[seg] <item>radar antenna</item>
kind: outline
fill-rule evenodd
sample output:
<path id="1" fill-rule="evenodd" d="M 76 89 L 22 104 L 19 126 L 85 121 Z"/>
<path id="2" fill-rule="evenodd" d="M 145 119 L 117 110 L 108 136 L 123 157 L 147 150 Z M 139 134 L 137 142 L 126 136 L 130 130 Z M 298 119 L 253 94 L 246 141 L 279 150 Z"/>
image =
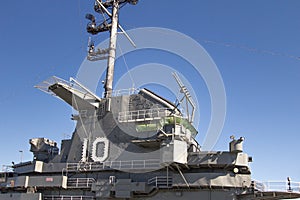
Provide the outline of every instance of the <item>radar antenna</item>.
<path id="1" fill-rule="evenodd" d="M 172 74 L 178 84 L 180 88 L 180 92 L 183 93 L 184 96 L 178 102 L 176 106 L 176 109 L 185 99 L 186 103 L 186 109 L 188 120 L 191 123 L 193 123 L 194 119 L 194 115 L 196 107 L 196 106 L 190 94 L 190 93 L 187 88 L 182 82 L 176 72 L 173 72 Z M 190 114 L 189 108 L 189 104 L 192 109 Z"/>
<path id="2" fill-rule="evenodd" d="M 132 40 L 118 22 L 119 14 L 119 9 L 128 3 L 134 5 L 138 4 L 138 0 L 108 0 L 104 1 L 100 0 L 95 0 L 94 10 L 97 12 L 102 14 L 104 21 L 97 25 L 96 18 L 91 14 L 87 14 L 86 18 L 91 21 L 87 24 L 87 32 L 93 35 L 95 35 L 101 32 L 110 31 L 109 49 L 99 49 L 95 50 L 94 43 L 91 39 L 89 39 L 88 50 L 88 54 L 87 59 L 91 61 L 95 61 L 100 60 L 107 59 L 107 65 L 106 78 L 104 83 L 104 87 L 105 91 L 104 94 L 104 98 L 109 98 L 112 94 L 112 89 L 114 73 L 114 69 L 116 53 L 116 46 L 118 30 L 119 28 L 122 34 L 123 33 L 134 47 L 137 47 Z M 107 20 L 105 16 L 109 16 Z"/>

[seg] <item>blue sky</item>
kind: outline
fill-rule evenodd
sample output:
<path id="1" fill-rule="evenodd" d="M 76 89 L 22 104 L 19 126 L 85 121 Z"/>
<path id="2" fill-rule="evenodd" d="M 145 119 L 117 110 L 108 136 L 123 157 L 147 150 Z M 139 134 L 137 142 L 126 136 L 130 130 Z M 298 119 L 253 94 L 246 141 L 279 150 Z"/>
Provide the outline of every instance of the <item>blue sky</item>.
<path id="1" fill-rule="evenodd" d="M 253 157 L 252 169 L 254 178 L 260 180 L 285 180 L 288 175 L 295 181 L 300 181 L 299 159 L 300 105 L 300 48 L 299 44 L 300 26 L 300 2 L 296 0 L 264 0 L 240 1 L 236 0 L 220 1 L 215 0 L 187 1 L 142 1 L 136 6 L 125 6 L 121 12 L 121 23 L 125 29 L 151 26 L 169 28 L 183 33 L 193 38 L 202 45 L 211 56 L 220 70 L 225 86 L 227 97 L 227 116 L 223 132 L 214 150 L 228 150 L 229 135 L 245 136 L 245 151 Z M 53 75 L 66 79 L 75 75 L 86 55 L 86 47 L 89 34 L 85 32 L 86 21 L 83 16 L 90 11 L 94 1 L 69 1 L 17 1 L 2 0 L 0 8 L 0 53 L 1 81 L 0 107 L 2 115 L 0 117 L 1 150 L 0 165 L 8 164 L 12 161 L 20 161 L 19 149 L 24 151 L 24 160 L 29 160 L 33 157 L 29 151 L 28 139 L 35 137 L 46 137 L 58 141 L 71 134 L 75 124 L 70 120 L 71 108 L 63 102 L 37 90 L 33 86 Z M 202 108 L 198 140 L 203 141 L 202 130 L 206 130 L 209 119 L 209 106 Z M 203 96 L 203 105 L 210 100 L 207 92 L 199 91 Z M 135 64 L 134 55 L 128 55 L 128 64 Z M 154 61 L 160 61 L 157 53 L 150 52 Z M 102 41 L 107 35 L 100 35 L 96 42 Z"/>

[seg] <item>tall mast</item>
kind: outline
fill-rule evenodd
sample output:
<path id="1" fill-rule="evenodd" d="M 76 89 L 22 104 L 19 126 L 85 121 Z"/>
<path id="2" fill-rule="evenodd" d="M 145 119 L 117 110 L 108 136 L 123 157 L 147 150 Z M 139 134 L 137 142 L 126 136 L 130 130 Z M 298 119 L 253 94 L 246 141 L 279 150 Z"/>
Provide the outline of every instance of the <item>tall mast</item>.
<path id="1" fill-rule="evenodd" d="M 106 78 L 104 83 L 104 87 L 105 91 L 104 94 L 104 98 L 109 98 L 112 96 L 113 84 L 114 73 L 114 69 L 116 54 L 116 44 L 117 40 L 118 28 L 123 32 L 133 46 L 135 47 L 134 43 L 127 34 L 118 22 L 119 18 L 119 13 L 120 5 L 123 5 L 127 3 L 134 5 L 137 5 L 138 0 L 108 0 L 104 1 L 100 0 L 96 0 L 94 8 L 96 12 L 100 13 L 103 16 L 104 20 L 101 24 L 96 25 L 96 18 L 91 14 L 87 14 L 86 17 L 90 21 L 87 26 L 87 32 L 91 33 L 91 34 L 95 35 L 101 32 L 110 31 L 110 35 L 109 48 L 107 49 L 99 49 L 95 50 L 93 41 L 89 39 L 89 47 L 87 59 L 91 61 L 101 60 L 108 59 L 107 63 Z M 105 16 L 109 16 L 110 20 L 107 20 Z"/>
<path id="2" fill-rule="evenodd" d="M 110 35 L 109 50 L 108 60 L 107 65 L 106 78 L 104 88 L 105 90 L 104 97 L 107 98 L 111 97 L 112 93 L 112 89 L 114 73 L 114 69 L 116 52 L 117 33 L 118 29 L 118 20 L 119 4 L 118 0 L 113 0 L 112 14 L 111 19 L 112 19 Z"/>

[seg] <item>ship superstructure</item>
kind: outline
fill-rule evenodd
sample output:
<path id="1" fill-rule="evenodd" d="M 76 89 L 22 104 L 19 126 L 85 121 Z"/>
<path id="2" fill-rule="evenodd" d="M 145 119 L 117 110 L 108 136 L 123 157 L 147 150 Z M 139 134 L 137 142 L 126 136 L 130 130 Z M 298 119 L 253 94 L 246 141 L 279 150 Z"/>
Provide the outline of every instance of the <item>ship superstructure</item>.
<path id="1" fill-rule="evenodd" d="M 38 88 L 63 100 L 76 110 L 77 114 L 72 115 L 72 119 L 77 123 L 71 139 L 62 140 L 60 150 L 55 141 L 45 138 L 34 138 L 29 141 L 33 155 L 33 161 L 17 163 L 12 166 L 12 171 L 1 173 L 0 182 L 0 200 L 84 200 L 107 199 L 175 199 L 231 200 L 242 199 L 285 199 L 300 198 L 299 186 L 288 180 L 285 191 L 268 191 L 265 185 L 251 179 L 250 163 L 253 159 L 243 152 L 244 137 L 236 138 L 232 135 L 228 151 L 202 151 L 195 138 L 198 133 L 193 124 L 194 115 L 196 107 L 189 93 L 177 73 L 173 75 L 183 95 L 182 101 L 186 101 L 192 109 L 183 113 L 176 105 L 152 91 L 145 88 L 137 90 L 131 89 L 121 93 L 113 90 L 113 83 L 117 36 L 119 29 L 129 38 L 130 42 L 134 44 L 118 22 L 119 8 L 128 3 L 134 5 L 138 4 L 137 0 L 95 0 L 94 11 L 104 16 L 104 21 L 100 25 L 92 14 L 87 14 L 86 18 L 90 21 L 87 26 L 87 31 L 94 35 L 106 31 L 110 31 L 110 40 L 108 49 L 96 49 L 91 40 L 89 44 L 88 58 L 91 62 L 100 59 L 107 59 L 107 70 L 104 85 L 105 92 L 101 98 L 75 79 L 68 81 L 53 77 L 41 83 Z"/>

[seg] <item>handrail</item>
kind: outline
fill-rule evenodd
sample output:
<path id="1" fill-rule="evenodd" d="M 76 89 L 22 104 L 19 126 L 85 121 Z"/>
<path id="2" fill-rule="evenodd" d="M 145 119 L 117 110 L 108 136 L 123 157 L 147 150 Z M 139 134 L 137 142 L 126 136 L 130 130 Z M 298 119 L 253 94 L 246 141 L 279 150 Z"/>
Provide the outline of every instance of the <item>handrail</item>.
<path id="1" fill-rule="evenodd" d="M 0 170 L 0 173 L 2 173 L 5 172 L 3 173 L 9 172 L 13 172 L 13 166 L 9 165 L 2 165 L 2 170 Z"/>
<path id="2" fill-rule="evenodd" d="M 152 109 L 138 110 L 130 111 L 120 112 L 118 117 L 118 121 L 121 122 L 126 122 L 143 121 L 156 119 L 160 119 L 163 117 L 169 116 L 171 113 L 170 109 L 166 108 L 154 108 L 156 109 Z"/>
<path id="3" fill-rule="evenodd" d="M 68 86 L 70 88 L 74 86 L 75 85 L 70 82 L 55 76 L 53 76 L 51 77 L 35 86 L 34 87 L 39 89 L 47 93 L 51 93 L 53 92 L 49 91 L 49 86 L 53 85 L 54 84 L 59 83 L 63 85 Z"/>
<path id="4" fill-rule="evenodd" d="M 96 182 L 95 179 L 91 178 L 69 178 L 67 182 L 68 189 L 69 188 L 90 188 L 92 185 L 92 183 Z"/>
<path id="5" fill-rule="evenodd" d="M 290 181 L 291 182 L 285 181 L 266 181 L 262 182 L 254 180 L 254 189 L 259 190 L 257 191 L 268 192 L 278 191 L 285 192 L 291 192 L 300 193 L 300 182 Z"/>
<path id="6" fill-rule="evenodd" d="M 114 97 L 118 96 L 129 95 L 136 94 L 139 90 L 140 89 L 133 88 L 130 88 L 126 89 L 114 90 L 110 92 L 112 97 L 113 95 Z M 104 91 L 102 95 L 104 96 L 105 92 Z"/>
<path id="7" fill-rule="evenodd" d="M 49 87 L 55 84 L 59 84 L 70 90 L 74 90 L 82 94 L 82 95 L 85 99 L 87 97 L 95 99 L 99 101 L 101 100 L 100 98 L 84 86 L 76 80 L 73 78 L 71 78 L 71 81 L 67 81 L 58 77 L 54 76 L 51 77 L 35 86 L 34 87 L 44 92 L 52 95 L 57 97 L 57 95 L 50 90 Z M 74 82 L 71 82 L 72 81 Z"/>
<path id="8" fill-rule="evenodd" d="M 63 195 L 45 195 L 43 199 L 46 200 L 94 200 L 94 197 L 90 196 L 79 196 Z"/>
<path id="9" fill-rule="evenodd" d="M 196 136 L 198 132 L 197 131 L 194 127 L 188 120 L 188 119 L 182 116 L 179 116 L 171 112 L 173 111 L 168 108 L 156 108 L 152 109 L 136 110 L 131 111 L 119 112 L 118 119 L 119 123 L 134 122 L 142 122 L 155 120 L 159 120 L 163 119 L 164 123 L 164 124 L 169 123 L 173 123 L 180 124 L 191 132 L 193 137 L 195 137 Z M 170 120 L 169 118 L 173 118 L 173 122 L 166 122 Z M 154 122 L 158 124 L 157 125 L 162 122 Z M 162 127 L 162 124 L 158 125 Z"/>
<path id="10" fill-rule="evenodd" d="M 93 171 L 109 169 L 153 169 L 160 168 L 160 160 L 152 159 L 148 159 L 150 160 L 139 160 L 119 161 L 115 161 L 95 162 L 89 162 L 71 163 L 67 163 L 67 171 Z"/>
<path id="11" fill-rule="evenodd" d="M 162 176 L 157 176 L 155 177 L 154 177 L 148 180 L 148 185 L 154 185 L 156 187 L 166 188 L 167 187 L 172 187 L 172 183 L 173 181 L 172 177 Z"/>

